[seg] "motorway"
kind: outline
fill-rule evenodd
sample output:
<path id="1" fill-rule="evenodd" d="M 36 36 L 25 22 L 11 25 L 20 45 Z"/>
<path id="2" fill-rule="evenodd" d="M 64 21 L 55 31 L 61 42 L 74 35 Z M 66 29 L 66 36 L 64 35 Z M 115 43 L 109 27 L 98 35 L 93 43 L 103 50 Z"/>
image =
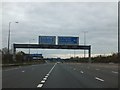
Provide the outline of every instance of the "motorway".
<path id="1" fill-rule="evenodd" d="M 118 65 L 116 64 L 98 64 L 80 63 L 46 63 L 44 64 L 34 65 L 21 67 L 17 67 L 9 69 L 3 70 L 2 73 L 2 88 L 118 88 Z"/>

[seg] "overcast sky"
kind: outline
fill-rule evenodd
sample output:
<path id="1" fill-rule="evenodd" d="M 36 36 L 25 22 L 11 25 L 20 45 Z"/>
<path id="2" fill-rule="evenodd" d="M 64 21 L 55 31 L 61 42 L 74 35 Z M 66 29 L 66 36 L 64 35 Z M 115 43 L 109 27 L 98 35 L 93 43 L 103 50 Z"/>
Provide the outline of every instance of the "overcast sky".
<path id="1" fill-rule="evenodd" d="M 87 44 L 92 46 L 92 54 L 109 54 L 115 52 L 117 52 L 118 46 L 118 41 L 117 36 L 118 38 L 117 15 L 117 3 L 115 2 L 102 2 L 104 3 L 96 2 L 67 2 L 32 2 L 27 3 L 23 2 L 19 3 L 11 2 L 12 3 L 5 2 L 7 3 L 3 3 L 2 10 L 2 31 L 3 29 L 2 36 L 2 46 L 0 46 L 1 47 L 7 47 L 8 29 L 9 22 L 13 22 L 11 24 L 11 44 L 14 43 L 28 43 L 30 39 L 30 43 L 38 43 L 38 36 L 41 35 L 45 35 L 52 36 L 50 35 L 57 36 L 79 36 L 80 40 L 80 45 L 82 45 L 84 41 L 84 38 L 83 31 L 87 31 L 86 36 L 86 40 Z M 31 50 L 31 53 L 43 53 L 44 56 L 49 57 L 68 57 L 73 55 L 73 50 L 40 50 L 36 49 L 38 50 Z M 83 54 L 83 51 L 77 51 L 79 50 L 75 51 L 76 55 Z M 28 53 L 28 50 L 23 50 L 27 53 Z M 17 21 L 20 23 L 15 23 Z M 31 40 L 34 39 L 36 40 Z"/>

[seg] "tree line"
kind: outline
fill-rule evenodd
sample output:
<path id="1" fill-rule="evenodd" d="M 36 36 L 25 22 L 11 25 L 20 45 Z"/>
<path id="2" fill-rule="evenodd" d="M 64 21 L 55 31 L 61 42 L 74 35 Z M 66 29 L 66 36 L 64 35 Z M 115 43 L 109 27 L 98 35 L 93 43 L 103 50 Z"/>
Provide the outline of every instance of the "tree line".
<path id="1" fill-rule="evenodd" d="M 8 53 L 8 49 L 6 48 L 2 48 L 2 50 L 0 50 L 0 52 L 2 55 L 1 54 L 2 58 L 2 62 L 3 64 L 12 63 L 19 63 L 28 62 L 32 62 L 33 61 L 31 57 L 27 58 L 25 58 L 25 56 L 26 54 L 22 51 L 17 52 L 16 55 L 16 61 L 13 60 L 13 56 L 12 51 L 11 49 L 9 55 Z M 102 55 L 97 56 L 95 57 L 91 57 L 91 62 L 96 63 L 111 63 L 109 62 L 118 63 L 119 62 L 118 55 L 118 53 L 113 53 L 113 54 L 108 56 Z M 73 57 L 72 57 L 68 59 L 64 59 L 64 61 L 71 62 L 88 62 L 89 61 L 88 58 Z M 44 58 L 43 60 L 41 60 L 39 61 L 45 62 Z"/>
<path id="2" fill-rule="evenodd" d="M 11 53 L 8 53 L 8 50 L 7 48 L 2 48 L 2 50 L 0 50 L 0 51 L 2 54 L 2 64 L 6 64 L 17 63 L 23 63 L 36 62 L 44 62 L 44 60 L 41 60 L 37 61 L 36 59 L 36 61 L 32 59 L 32 57 L 31 56 L 27 56 L 26 53 L 25 53 L 22 51 L 16 52 L 16 57 L 14 62 L 13 57 L 12 50 L 9 51 Z"/>
<path id="3" fill-rule="evenodd" d="M 111 55 L 107 55 L 109 56 L 104 55 L 100 55 L 93 57 L 91 57 L 91 62 L 94 63 L 111 63 L 109 62 L 114 63 L 118 63 L 119 62 L 119 58 L 118 55 L 119 57 L 118 53 L 114 53 Z M 68 60 L 78 62 L 89 62 L 88 58 L 85 58 L 81 57 L 83 58 L 75 57 L 76 58 L 72 57 Z"/>

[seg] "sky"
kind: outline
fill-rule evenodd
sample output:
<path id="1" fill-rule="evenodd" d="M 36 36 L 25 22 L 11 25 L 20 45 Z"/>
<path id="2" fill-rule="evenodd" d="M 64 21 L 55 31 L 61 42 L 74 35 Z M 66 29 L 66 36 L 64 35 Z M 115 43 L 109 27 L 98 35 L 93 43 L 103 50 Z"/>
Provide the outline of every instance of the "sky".
<path id="1" fill-rule="evenodd" d="M 30 43 L 38 44 L 38 36 L 42 35 L 49 36 L 76 36 L 80 38 L 79 43 L 80 41 L 79 45 L 83 45 L 84 43 L 84 33 L 82 32 L 86 31 L 86 43 L 87 45 L 91 45 L 92 49 L 92 56 L 101 54 L 106 55 L 117 52 L 118 46 L 118 24 L 117 20 L 118 18 L 117 7 L 117 2 L 3 2 L 2 5 L 2 44 L 0 47 L 7 47 L 7 40 L 8 36 L 9 22 L 11 22 L 11 28 L 10 26 L 11 32 L 11 37 L 10 44 L 15 43 L 29 43 L 30 40 Z M 46 57 L 60 57 L 64 58 L 72 56 L 83 56 L 83 50 L 57 50 L 37 49 L 35 50 L 31 49 L 31 53 L 41 53 Z M 22 50 L 27 53 L 28 53 L 28 49 L 18 49 L 18 51 Z M 15 23 L 16 21 L 20 23 Z"/>

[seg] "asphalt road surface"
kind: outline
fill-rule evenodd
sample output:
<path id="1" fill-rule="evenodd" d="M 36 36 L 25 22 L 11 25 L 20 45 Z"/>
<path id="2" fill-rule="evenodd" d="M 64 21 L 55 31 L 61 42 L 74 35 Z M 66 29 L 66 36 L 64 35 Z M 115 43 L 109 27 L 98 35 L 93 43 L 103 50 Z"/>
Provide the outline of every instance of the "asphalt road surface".
<path id="1" fill-rule="evenodd" d="M 44 64 L 34 65 L 29 66 L 19 67 L 8 69 L 2 71 L 2 88 L 118 88 L 118 65 L 116 64 L 95 64 L 77 63 L 48 63 Z"/>

